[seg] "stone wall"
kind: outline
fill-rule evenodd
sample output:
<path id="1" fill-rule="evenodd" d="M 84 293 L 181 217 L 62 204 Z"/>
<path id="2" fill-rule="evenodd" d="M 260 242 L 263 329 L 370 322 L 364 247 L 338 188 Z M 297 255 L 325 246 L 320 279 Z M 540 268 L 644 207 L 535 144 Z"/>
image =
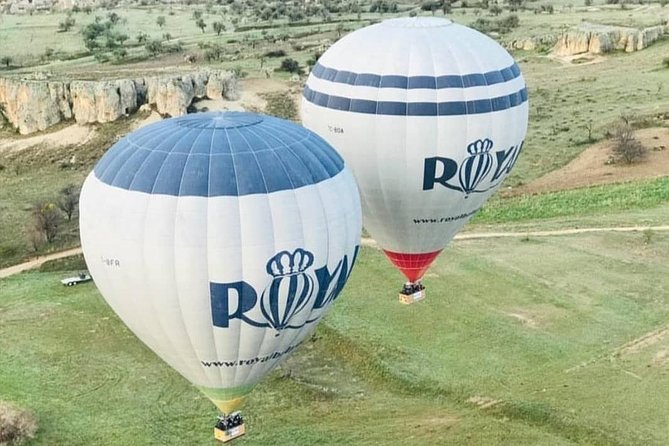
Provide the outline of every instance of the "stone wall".
<path id="1" fill-rule="evenodd" d="M 162 115 L 171 116 L 184 115 L 195 98 L 225 99 L 234 100 L 238 98 L 238 83 L 233 73 L 224 71 L 206 71 L 180 75 L 148 77 L 139 79 L 128 79 L 105 81 L 41 81 L 0 78 L 0 110 L 7 120 L 23 135 L 43 130 L 60 122 L 74 118 L 77 123 L 105 123 L 133 113 L 146 103 L 152 106 Z"/>

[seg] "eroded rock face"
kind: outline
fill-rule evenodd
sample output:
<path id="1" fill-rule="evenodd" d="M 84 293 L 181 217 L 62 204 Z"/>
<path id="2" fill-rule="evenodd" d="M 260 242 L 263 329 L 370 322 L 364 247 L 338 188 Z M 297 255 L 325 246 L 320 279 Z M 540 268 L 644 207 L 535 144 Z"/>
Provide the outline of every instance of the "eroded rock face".
<path id="1" fill-rule="evenodd" d="M 177 116 L 186 115 L 188 106 L 192 103 L 195 96 L 195 88 L 193 83 L 193 79 L 188 75 L 183 77 L 156 77 L 146 78 L 147 96 L 147 103 L 155 106 L 157 111 L 162 115 Z"/>
<path id="2" fill-rule="evenodd" d="M 136 111 L 138 107 L 136 86 L 132 80 L 119 80 L 102 82 L 86 81 L 73 81 L 70 86 L 71 93 L 73 114 L 77 123 L 110 122 L 115 120 L 122 116 L 126 116 Z"/>
<path id="3" fill-rule="evenodd" d="M 180 116 L 187 113 L 187 109 L 196 97 L 236 99 L 238 95 L 237 80 L 232 72 L 207 71 L 182 75 L 153 77 L 129 80 L 60 82 L 54 81 L 32 81 L 7 78 L 0 78 L 0 106 L 7 121 L 19 130 L 22 135 L 43 130 L 62 121 L 74 118 L 77 123 L 103 123 L 112 121 L 136 112 L 140 106 L 147 104 L 154 106 L 161 115 Z M 210 85 L 212 78 L 215 82 Z"/>
<path id="4" fill-rule="evenodd" d="M 9 79 L 0 79 L 0 105 L 7 120 L 23 134 L 27 134 L 43 130 L 62 121 L 72 117 L 69 101 L 70 94 L 68 84 L 61 82 L 17 81 Z"/>
<path id="5" fill-rule="evenodd" d="M 666 30 L 664 26 L 656 26 L 643 29 L 590 24 L 584 23 L 577 29 L 566 32 L 559 38 L 553 49 L 554 54 L 561 56 L 568 56 L 586 53 L 601 54 L 616 50 L 630 52 L 643 50 L 663 36 Z"/>
<path id="6" fill-rule="evenodd" d="M 230 72 L 217 72 L 210 75 L 206 93 L 207 98 L 218 99 L 224 98 L 228 100 L 235 100 L 239 99 L 239 85 L 236 76 Z"/>

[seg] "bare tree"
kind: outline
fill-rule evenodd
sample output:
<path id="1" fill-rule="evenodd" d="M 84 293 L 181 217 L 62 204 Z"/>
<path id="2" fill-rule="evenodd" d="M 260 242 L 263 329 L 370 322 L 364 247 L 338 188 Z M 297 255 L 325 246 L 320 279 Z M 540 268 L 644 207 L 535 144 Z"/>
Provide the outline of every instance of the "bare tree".
<path id="1" fill-rule="evenodd" d="M 623 118 L 622 118 L 620 123 L 615 126 L 613 130 L 613 134 L 614 144 L 612 149 L 613 153 L 614 161 L 621 161 L 628 165 L 639 161 L 646 155 L 646 149 L 641 142 L 637 140 L 634 134 L 634 131 L 628 119 Z"/>
<path id="2" fill-rule="evenodd" d="M 50 243 L 54 241 L 58 233 L 61 220 L 61 215 L 58 210 L 57 206 L 49 202 L 38 202 L 33 207 L 33 214 L 36 232 L 37 231 L 42 234 L 48 243 Z"/>
<path id="3" fill-rule="evenodd" d="M 61 190 L 59 199 L 57 203 L 58 208 L 62 210 L 67 216 L 68 221 L 71 221 L 72 216 L 78 207 L 80 190 L 76 185 L 70 184 Z"/>
<path id="4" fill-rule="evenodd" d="M 593 142 L 594 141 L 592 135 L 594 125 L 592 120 L 590 119 L 585 123 L 583 127 L 585 128 L 588 133 L 587 141 L 589 142 Z"/>
<path id="5" fill-rule="evenodd" d="M 216 34 L 220 36 L 220 35 L 225 29 L 225 27 L 223 23 L 219 22 L 214 22 L 212 25 L 214 30 L 216 33 Z"/>

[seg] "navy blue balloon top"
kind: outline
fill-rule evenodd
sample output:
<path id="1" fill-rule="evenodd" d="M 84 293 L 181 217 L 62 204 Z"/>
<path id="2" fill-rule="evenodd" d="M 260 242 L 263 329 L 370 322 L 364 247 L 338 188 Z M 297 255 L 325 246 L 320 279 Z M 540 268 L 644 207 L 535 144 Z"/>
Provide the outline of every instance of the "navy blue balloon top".
<path id="1" fill-rule="evenodd" d="M 318 183 L 334 176 L 344 168 L 343 160 L 328 143 L 314 133 L 294 123 L 277 118 L 244 112 L 210 112 L 192 114 L 155 123 L 128 134 L 111 147 L 94 168 L 95 176 L 106 184 L 128 190 L 176 196 L 239 196 L 293 189 Z"/>

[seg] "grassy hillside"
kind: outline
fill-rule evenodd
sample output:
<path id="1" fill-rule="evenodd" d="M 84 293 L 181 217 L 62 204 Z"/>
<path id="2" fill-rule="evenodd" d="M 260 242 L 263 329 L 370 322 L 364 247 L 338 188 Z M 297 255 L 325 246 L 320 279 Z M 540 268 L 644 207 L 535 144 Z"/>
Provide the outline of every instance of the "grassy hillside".
<path id="1" fill-rule="evenodd" d="M 666 259 L 669 237 L 659 233 L 648 239 L 641 234 L 608 234 L 528 239 L 504 239 L 458 242 L 443 254 L 426 278 L 428 300 L 409 307 L 396 303 L 396 289 L 402 278 L 375 249 L 364 249 L 346 291 L 315 337 L 255 391 L 246 409 L 250 433 L 239 444 L 327 444 L 376 445 L 404 439 L 412 444 L 662 445 L 669 434 L 664 415 L 669 409 L 661 389 L 669 385 L 667 374 L 669 301 L 663 291 L 669 287 Z M 138 342 L 108 309 L 92 284 L 68 288 L 57 283 L 63 273 L 28 273 L 0 281 L 0 349 L 4 352 L 0 367 L 1 397 L 36 411 L 41 429 L 31 445 L 210 444 L 215 408 Z"/>

